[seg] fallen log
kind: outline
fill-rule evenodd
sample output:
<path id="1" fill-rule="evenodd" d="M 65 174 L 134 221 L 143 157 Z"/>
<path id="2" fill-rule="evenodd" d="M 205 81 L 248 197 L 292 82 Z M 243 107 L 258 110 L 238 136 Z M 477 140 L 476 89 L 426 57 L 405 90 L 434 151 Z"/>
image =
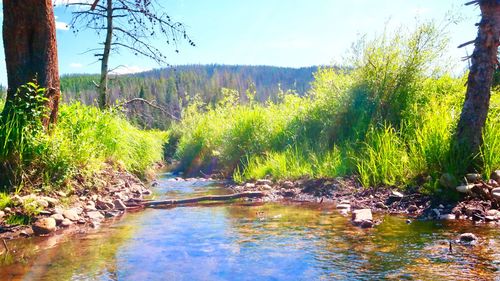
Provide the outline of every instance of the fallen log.
<path id="1" fill-rule="evenodd" d="M 267 195 L 263 192 L 243 192 L 245 193 L 240 193 L 225 195 L 211 195 L 199 197 L 183 199 L 174 199 L 155 201 L 147 201 L 139 203 L 141 205 L 145 207 L 152 207 L 166 205 L 178 205 L 196 203 L 206 201 L 225 201 L 243 198 L 261 198 Z"/>

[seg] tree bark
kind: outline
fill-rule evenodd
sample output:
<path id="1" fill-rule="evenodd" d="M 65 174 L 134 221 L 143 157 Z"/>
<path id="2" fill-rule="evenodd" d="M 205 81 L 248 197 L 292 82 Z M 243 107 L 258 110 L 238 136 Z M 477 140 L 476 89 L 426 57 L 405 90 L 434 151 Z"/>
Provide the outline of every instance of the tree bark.
<path id="1" fill-rule="evenodd" d="M 475 2 L 479 4 L 482 18 L 479 24 L 477 37 L 475 41 L 475 47 L 471 59 L 471 65 L 468 80 L 465 100 L 455 136 L 455 153 L 459 150 L 462 155 L 469 157 L 474 157 L 480 152 L 480 148 L 482 144 L 482 132 L 487 118 L 492 86 L 493 75 L 497 65 L 497 53 L 499 44 L 500 32 L 500 6 L 499 1 L 493 0 L 480 0 Z"/>
<path id="2" fill-rule="evenodd" d="M 101 76 L 98 91 L 99 89 L 99 98 L 98 103 L 100 108 L 104 109 L 107 105 L 108 77 L 109 65 L 108 65 L 113 33 L 113 11 L 112 0 L 107 0 L 107 17 L 106 36 L 104 44 L 104 48 L 101 60 Z"/>
<path id="3" fill-rule="evenodd" d="M 47 89 L 46 94 L 48 100 L 46 104 L 49 114 L 41 120 L 46 127 L 51 123 L 56 123 L 60 96 L 60 83 L 58 69 L 56 34 L 55 20 L 53 10 L 52 0 L 3 0 L 3 36 L 8 80 L 7 101 L 2 115 L 9 114 L 17 89 L 24 84 L 35 79 L 39 85 Z"/>

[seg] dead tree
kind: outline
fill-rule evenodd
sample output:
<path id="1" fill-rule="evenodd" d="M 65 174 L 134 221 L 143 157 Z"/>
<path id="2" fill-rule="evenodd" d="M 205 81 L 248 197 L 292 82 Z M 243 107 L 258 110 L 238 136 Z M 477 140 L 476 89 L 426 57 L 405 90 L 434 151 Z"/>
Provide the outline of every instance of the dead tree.
<path id="1" fill-rule="evenodd" d="M 473 157 L 479 153 L 482 142 L 482 133 L 487 118 L 494 72 L 498 64 L 498 58 L 497 58 L 500 35 L 500 1 L 496 0 L 476 0 L 466 3 L 466 5 L 479 5 L 481 13 L 481 20 L 478 26 L 478 33 L 476 39 L 461 45 L 462 46 L 474 43 L 475 47 L 471 57 L 470 72 L 468 78 L 466 96 L 459 122 L 457 127 L 454 146 L 455 152 L 468 157 Z"/>
<path id="2" fill-rule="evenodd" d="M 75 33 L 83 29 L 95 30 L 98 34 L 105 33 L 105 39 L 100 48 L 89 50 L 97 52 L 93 54 L 101 61 L 101 76 L 98 85 L 98 103 L 101 108 L 105 108 L 108 103 L 107 99 L 109 66 L 109 58 L 111 53 L 124 49 L 129 51 L 136 55 L 151 59 L 160 64 L 166 64 L 167 57 L 152 43 L 151 39 L 164 38 L 163 43 L 175 46 L 175 52 L 179 52 L 177 43 L 181 40 L 186 40 L 191 46 L 195 45 L 187 34 L 183 23 L 173 21 L 156 0 L 96 0 L 90 3 L 68 3 L 67 6 L 79 6 L 73 13 L 73 18 L 69 26 Z"/>

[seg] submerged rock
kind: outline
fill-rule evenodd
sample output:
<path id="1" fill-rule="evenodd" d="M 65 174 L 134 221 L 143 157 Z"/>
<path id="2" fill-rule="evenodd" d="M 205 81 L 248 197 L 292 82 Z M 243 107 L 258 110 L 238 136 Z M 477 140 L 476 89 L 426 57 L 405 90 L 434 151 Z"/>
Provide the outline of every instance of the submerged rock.
<path id="1" fill-rule="evenodd" d="M 38 219 L 32 226 L 32 229 L 35 235 L 44 235 L 49 234 L 55 231 L 56 229 L 56 220 L 53 218 L 40 218 L 42 219 Z"/>
<path id="2" fill-rule="evenodd" d="M 472 243 L 477 241 L 478 239 L 478 238 L 475 234 L 471 233 L 464 233 L 459 236 L 459 241 L 462 243 Z"/>
<path id="3" fill-rule="evenodd" d="M 87 213 L 88 217 L 92 220 L 100 220 L 104 219 L 104 215 L 100 212 L 98 211 L 92 211 Z"/>

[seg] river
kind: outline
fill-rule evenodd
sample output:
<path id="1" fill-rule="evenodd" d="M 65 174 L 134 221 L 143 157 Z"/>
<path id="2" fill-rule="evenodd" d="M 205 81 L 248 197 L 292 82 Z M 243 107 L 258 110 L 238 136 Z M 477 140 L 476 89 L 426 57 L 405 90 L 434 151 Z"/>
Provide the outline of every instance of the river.
<path id="1" fill-rule="evenodd" d="M 165 209 L 147 209 L 140 212 L 128 213 L 121 218 L 107 223 L 107 227 L 80 234 L 57 234 L 47 238 L 33 238 L 8 241 L 11 251 L 0 256 L 0 280 L 385 280 L 500 280 L 500 228 L 492 226 L 475 226 L 467 222 L 415 221 L 407 225 L 405 217 L 389 216 L 378 216 L 382 223 L 372 229 L 362 229 L 352 226 L 347 218 L 341 215 L 330 205 L 288 203 L 284 204 L 275 203 L 257 204 L 235 202 L 231 204 L 209 204 L 193 207 L 181 207 Z M 208 194 L 224 194 L 229 192 L 216 182 L 196 180 L 188 181 L 175 181 L 166 173 L 160 180 L 154 192 L 157 198 L 182 198 Z M 473 232 L 481 238 L 478 246 L 464 246 L 454 244 L 450 253 L 448 241 L 455 239 L 462 232 Z"/>

